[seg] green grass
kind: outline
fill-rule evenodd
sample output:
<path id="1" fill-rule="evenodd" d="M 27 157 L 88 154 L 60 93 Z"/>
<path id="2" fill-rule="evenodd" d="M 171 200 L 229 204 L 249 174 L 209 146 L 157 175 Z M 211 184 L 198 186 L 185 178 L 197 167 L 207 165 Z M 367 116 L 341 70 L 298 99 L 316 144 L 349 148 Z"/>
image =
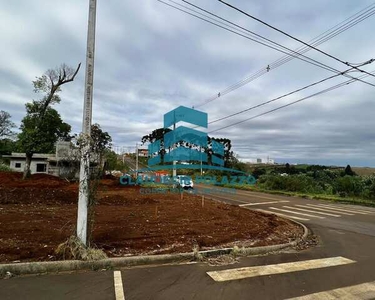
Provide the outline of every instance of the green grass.
<path id="1" fill-rule="evenodd" d="M 224 185 L 224 187 L 240 189 L 241 190 L 246 190 L 265 193 L 279 195 L 284 195 L 294 197 L 298 197 L 302 198 L 313 199 L 324 200 L 337 203 L 348 204 L 360 205 L 364 206 L 375 207 L 375 200 L 364 199 L 355 197 L 341 197 L 333 195 L 321 194 L 304 193 L 296 192 L 291 192 L 276 190 L 268 190 L 260 188 L 256 186 L 242 185 Z"/>

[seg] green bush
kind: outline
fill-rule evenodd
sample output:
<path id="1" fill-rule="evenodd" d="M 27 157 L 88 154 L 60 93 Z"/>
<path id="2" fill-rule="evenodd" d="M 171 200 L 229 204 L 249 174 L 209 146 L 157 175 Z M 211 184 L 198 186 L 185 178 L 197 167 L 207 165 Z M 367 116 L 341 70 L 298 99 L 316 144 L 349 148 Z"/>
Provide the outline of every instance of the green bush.
<path id="1" fill-rule="evenodd" d="M 335 182 L 335 187 L 336 193 L 340 194 L 340 196 L 346 195 L 355 196 L 360 196 L 361 194 L 364 190 L 364 183 L 361 177 L 346 175 L 343 177 L 337 178 Z"/>
<path id="2" fill-rule="evenodd" d="M 0 163 L 0 172 L 11 172 L 12 170 L 10 167 L 4 164 Z"/>
<path id="3" fill-rule="evenodd" d="M 287 176 L 275 175 L 271 175 L 261 176 L 258 181 L 258 185 L 264 189 L 273 190 L 282 190 L 292 192 L 323 193 L 323 188 L 312 178 L 308 176 L 303 174 L 297 175 L 291 175 Z"/>
<path id="4" fill-rule="evenodd" d="M 259 176 L 255 187 L 265 190 L 282 191 L 294 193 L 347 197 L 366 199 L 375 199 L 375 174 L 367 176 L 348 175 L 341 169 L 329 169 L 324 166 L 313 166 L 303 169 L 304 173 L 291 174 L 292 166 L 275 169 L 265 174 L 266 169 L 257 167 L 253 170 L 252 174 Z M 289 175 L 283 176 L 278 172 L 288 169 Z M 234 187 L 248 189 L 248 186 L 239 186 Z M 229 184 L 225 187 L 233 187 Z"/>
<path id="5" fill-rule="evenodd" d="M 375 174 L 371 175 L 362 177 L 362 181 L 364 186 L 363 190 L 361 194 L 361 197 L 369 199 L 375 199 Z"/>
<path id="6" fill-rule="evenodd" d="M 257 179 L 261 176 L 265 175 L 267 173 L 266 169 L 262 168 L 256 168 L 251 172 L 252 176 L 253 176 Z"/>

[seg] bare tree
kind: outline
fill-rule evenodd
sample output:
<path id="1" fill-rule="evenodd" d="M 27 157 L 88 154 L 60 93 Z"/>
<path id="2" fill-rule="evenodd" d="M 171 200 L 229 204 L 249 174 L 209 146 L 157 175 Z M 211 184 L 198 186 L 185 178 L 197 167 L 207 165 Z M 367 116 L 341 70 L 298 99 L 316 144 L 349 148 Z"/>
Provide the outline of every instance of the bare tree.
<path id="1" fill-rule="evenodd" d="M 0 139 L 7 137 L 9 137 L 13 135 L 12 128 L 16 126 L 15 125 L 11 120 L 11 116 L 8 112 L 2 111 L 0 111 Z"/>
<path id="2" fill-rule="evenodd" d="M 31 132 L 33 132 L 33 136 L 36 137 L 43 135 L 42 126 L 44 118 L 49 106 L 60 102 L 61 100 L 58 94 L 61 90 L 61 86 L 74 80 L 80 68 L 81 62 L 76 69 L 74 69 L 64 64 L 57 68 L 48 70 L 45 74 L 33 81 L 34 91 L 36 93 L 45 93 L 42 99 L 37 101 L 32 101 L 35 106 L 35 110 L 33 113 L 37 120 L 35 126 Z M 37 138 L 31 138 L 26 145 L 23 146 L 26 154 L 26 162 L 23 177 L 25 180 L 30 174 L 30 165 L 38 140 Z"/>

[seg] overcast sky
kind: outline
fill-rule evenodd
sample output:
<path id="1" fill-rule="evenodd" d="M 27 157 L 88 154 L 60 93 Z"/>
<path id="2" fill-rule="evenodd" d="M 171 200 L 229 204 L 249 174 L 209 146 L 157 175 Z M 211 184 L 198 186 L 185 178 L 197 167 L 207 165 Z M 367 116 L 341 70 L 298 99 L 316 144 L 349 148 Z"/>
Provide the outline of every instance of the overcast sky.
<path id="1" fill-rule="evenodd" d="M 228 87 L 257 72 L 281 57 L 283 54 L 211 25 L 167 6 L 155 0 L 98 0 L 93 120 L 110 133 L 116 146 L 132 147 L 146 134 L 162 126 L 163 114 L 180 105 L 196 106 Z M 362 166 L 375 166 L 375 88 L 360 82 L 355 83 L 250 121 L 213 133 L 214 137 L 226 137 L 232 140 L 234 150 L 243 160 L 268 156 L 279 162 L 300 162 Z M 25 113 L 24 104 L 41 96 L 33 93 L 32 80 L 50 68 L 66 63 L 74 67 L 80 62 L 85 63 L 88 5 L 89 0 L 13 0 L 0 0 L 0 110 L 8 111 L 18 127 Z M 372 3 L 364 0 L 265 1 L 227 0 L 235 5 L 305 41 L 309 41 Z M 334 74 L 300 60 L 294 59 L 246 85 L 197 109 L 207 112 L 211 121 L 271 99 Z M 318 47 L 344 61 L 359 63 L 375 58 L 374 15 Z M 54 106 L 65 121 L 72 125 L 74 133 L 80 131 L 82 119 L 84 80 L 84 67 L 75 81 L 62 87 L 60 104 Z M 215 0 L 191 1 L 264 36 L 293 49 L 298 48 L 300 44 L 232 10 Z M 346 80 L 341 76 L 330 81 L 268 105 L 210 125 L 208 132 L 286 104 Z M 311 49 L 306 55 L 341 71 L 346 70 L 346 66 Z M 368 71 L 375 70 L 374 63 L 362 68 Z M 375 77 L 365 79 L 375 85 Z M 350 76 L 361 76 L 353 71 Z"/>

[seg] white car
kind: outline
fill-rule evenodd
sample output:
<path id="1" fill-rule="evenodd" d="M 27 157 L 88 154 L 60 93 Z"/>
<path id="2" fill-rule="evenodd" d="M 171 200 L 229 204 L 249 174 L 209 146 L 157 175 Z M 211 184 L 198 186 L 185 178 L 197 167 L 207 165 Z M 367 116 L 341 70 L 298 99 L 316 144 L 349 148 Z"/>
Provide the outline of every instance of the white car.
<path id="1" fill-rule="evenodd" d="M 186 175 L 177 175 L 177 182 L 179 185 L 181 187 L 185 189 L 193 189 L 194 185 L 193 181 L 191 177 Z"/>

